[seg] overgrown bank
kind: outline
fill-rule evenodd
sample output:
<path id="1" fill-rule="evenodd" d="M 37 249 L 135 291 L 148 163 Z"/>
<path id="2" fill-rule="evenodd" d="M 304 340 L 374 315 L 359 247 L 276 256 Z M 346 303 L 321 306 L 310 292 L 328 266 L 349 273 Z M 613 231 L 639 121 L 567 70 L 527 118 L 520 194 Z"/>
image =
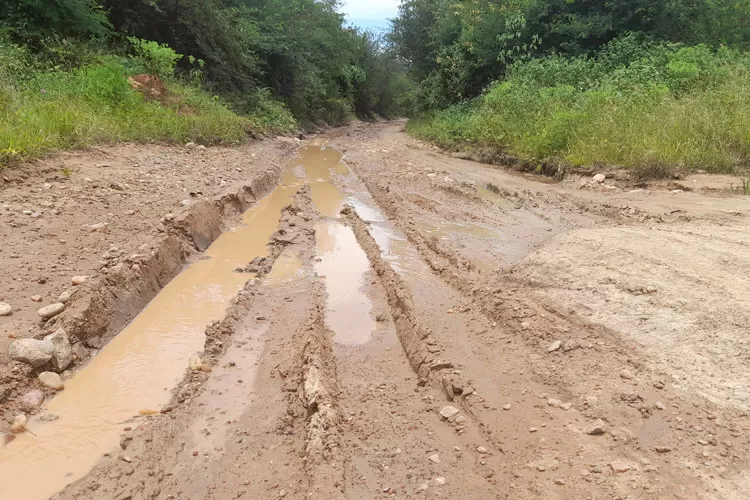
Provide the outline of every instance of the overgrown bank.
<path id="1" fill-rule="evenodd" d="M 610 2 L 546 0 L 404 0 L 390 36 L 396 50 L 408 63 L 410 74 L 419 84 L 410 95 L 413 118 L 408 130 L 414 135 L 455 150 L 478 150 L 485 156 L 520 159 L 523 166 L 596 166 L 602 164 L 642 169 L 645 173 L 665 173 L 676 167 L 690 167 L 719 172 L 746 167 L 750 164 L 750 131 L 748 90 L 750 69 L 750 9 L 747 3 L 705 0 L 617 0 Z"/>
<path id="2" fill-rule="evenodd" d="M 551 162 L 573 166 L 610 165 L 665 172 L 674 167 L 691 167 L 724 173 L 750 163 L 750 55 L 729 49 L 712 50 L 704 46 L 690 47 L 662 44 L 641 44 L 628 37 L 611 43 L 595 57 L 573 57 L 553 56 L 521 62 L 511 66 L 507 77 L 501 82 L 494 84 L 480 97 L 413 120 L 408 127 L 411 134 L 454 150 L 487 150 L 509 154 L 531 163 Z"/>

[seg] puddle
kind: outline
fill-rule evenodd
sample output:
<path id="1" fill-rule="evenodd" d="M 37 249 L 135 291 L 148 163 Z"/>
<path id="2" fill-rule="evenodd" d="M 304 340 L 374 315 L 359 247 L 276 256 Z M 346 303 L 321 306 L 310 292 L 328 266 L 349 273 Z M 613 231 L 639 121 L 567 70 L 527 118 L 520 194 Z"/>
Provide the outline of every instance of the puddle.
<path id="1" fill-rule="evenodd" d="M 370 266 L 368 258 L 358 243 L 354 234 L 350 228 L 337 221 L 324 221 L 316 225 L 316 251 L 321 260 L 315 267 L 318 274 L 324 277 L 327 293 L 327 304 L 326 323 L 335 333 L 334 341 L 348 345 L 358 345 L 366 343 L 370 340 L 372 332 L 376 329 L 376 321 L 370 316 L 373 306 L 371 301 L 364 291 L 367 276 Z"/>
<path id="2" fill-rule="evenodd" d="M 307 179 L 311 187 L 311 198 L 317 210 L 323 215 L 337 218 L 346 198 L 342 192 L 333 182 L 332 170 L 339 175 L 347 175 L 350 169 L 341 163 L 342 154 L 334 150 L 316 146 L 310 146 L 299 149 L 299 166 L 303 167 Z"/>
<path id="3" fill-rule="evenodd" d="M 499 208 L 506 209 L 511 209 L 516 206 L 508 200 L 502 196 L 488 189 L 486 185 L 481 185 L 477 188 L 477 192 L 480 197 L 490 202 Z"/>
<path id="4" fill-rule="evenodd" d="M 66 383 L 66 388 L 46 405 L 45 412 L 59 416 L 53 423 L 32 419 L 28 429 L 33 432 L 20 435 L 5 448 L 0 449 L 0 481 L 3 498 L 30 500 L 48 498 L 68 484 L 84 476 L 104 453 L 118 449 L 119 437 L 123 427 L 140 413 L 158 411 L 169 399 L 171 390 L 183 376 L 190 356 L 203 349 L 205 326 L 223 317 L 226 309 L 249 277 L 232 271 L 257 256 L 267 256 L 266 243 L 277 228 L 282 209 L 291 202 L 295 188 L 282 185 L 244 214 L 242 227 L 223 233 L 204 254 L 210 258 L 194 262 L 169 283 L 123 331 L 110 342 L 79 372 Z"/>
<path id="5" fill-rule="evenodd" d="M 290 249 L 285 249 L 282 253 L 276 260 L 270 272 L 266 275 L 265 279 L 271 286 L 278 286 L 294 280 L 303 274 L 302 262 L 298 254 Z"/>

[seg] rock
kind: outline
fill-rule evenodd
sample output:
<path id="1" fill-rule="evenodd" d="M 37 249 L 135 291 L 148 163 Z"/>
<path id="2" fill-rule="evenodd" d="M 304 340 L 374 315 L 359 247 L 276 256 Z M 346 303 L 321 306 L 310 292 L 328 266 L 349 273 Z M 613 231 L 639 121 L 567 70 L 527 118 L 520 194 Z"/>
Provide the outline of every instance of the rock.
<path id="1" fill-rule="evenodd" d="M 605 182 L 606 178 L 607 177 L 603 174 L 597 174 L 593 176 L 592 180 L 594 183 L 598 183 L 601 184 Z"/>
<path id="2" fill-rule="evenodd" d="M 53 346 L 53 350 L 52 357 L 50 361 L 50 365 L 55 371 L 60 372 L 66 369 L 73 360 L 73 353 L 69 339 L 64 329 L 59 329 L 54 333 L 45 337 L 45 340 L 51 342 Z"/>
<path id="3" fill-rule="evenodd" d="M 0 316 L 9 316 L 13 313 L 12 312 L 13 309 L 11 305 L 4 302 L 0 302 Z"/>
<path id="4" fill-rule="evenodd" d="M 631 470 L 631 466 L 623 462 L 619 461 L 614 461 L 609 464 L 614 473 L 623 473 L 627 472 Z"/>
<path id="5" fill-rule="evenodd" d="M 569 411 L 572 407 L 572 403 L 566 402 L 568 403 L 565 403 L 561 404 L 560 408 L 567 411 L 568 409 Z"/>
<path id="6" fill-rule="evenodd" d="M 485 447 L 481 446 L 480 446 L 478 447 L 477 448 L 477 452 L 481 454 L 487 454 L 488 452 L 488 451 Z"/>
<path id="7" fill-rule="evenodd" d="M 652 449 L 658 453 L 669 453 L 672 451 L 671 447 L 665 446 L 656 446 Z"/>
<path id="8" fill-rule="evenodd" d="M 654 405 L 655 408 L 661 410 L 665 410 L 666 407 L 665 406 L 661 401 L 657 401 Z"/>
<path id="9" fill-rule="evenodd" d="M 562 342 L 558 340 L 554 342 L 548 347 L 548 352 L 551 353 L 559 350 L 562 346 Z"/>
<path id="10" fill-rule="evenodd" d="M 597 419 L 587 428 L 586 433 L 589 435 L 600 435 L 605 434 L 607 429 L 606 424 L 603 420 Z"/>
<path id="11" fill-rule="evenodd" d="M 42 297 L 39 295 L 34 295 L 30 297 L 30 298 L 32 302 L 36 302 L 38 303 L 42 302 Z"/>
<path id="12" fill-rule="evenodd" d="M 73 276 L 71 280 L 73 286 L 78 286 L 84 283 L 88 278 L 88 276 Z"/>
<path id="13" fill-rule="evenodd" d="M 418 492 L 421 491 L 427 491 L 429 487 L 428 483 L 424 483 L 420 485 L 417 490 Z"/>
<path id="14" fill-rule="evenodd" d="M 428 457 L 428 460 L 436 464 L 440 463 L 440 458 L 438 454 L 433 454 Z"/>
<path id="15" fill-rule="evenodd" d="M 73 348 L 73 354 L 80 360 L 86 359 L 89 355 L 89 353 L 85 346 L 79 343 L 80 344 L 76 344 Z"/>
<path id="16" fill-rule="evenodd" d="M 107 232 L 107 231 L 109 227 L 109 223 L 100 222 L 100 223 L 93 224 L 91 225 L 85 226 L 85 229 L 89 232 L 93 233 L 94 232 Z"/>
<path id="17" fill-rule="evenodd" d="M 621 371 L 620 376 L 622 378 L 627 380 L 631 380 L 634 379 L 634 375 L 629 370 L 625 369 Z"/>
<path id="18" fill-rule="evenodd" d="M 560 408 L 562 404 L 562 402 L 560 400 L 552 398 L 548 398 L 547 401 L 548 406 L 550 406 L 554 408 Z"/>
<path id="19" fill-rule="evenodd" d="M 455 423 L 461 425 L 465 423 L 466 419 L 463 415 L 460 415 L 455 418 Z"/>
<path id="20" fill-rule="evenodd" d="M 55 421 L 59 419 L 59 416 L 58 416 L 54 414 L 46 414 L 39 417 L 39 420 L 42 421 L 48 422 Z"/>
<path id="21" fill-rule="evenodd" d="M 439 477 L 435 478 L 435 484 L 439 486 L 442 486 L 446 484 L 446 480 L 445 477 Z"/>
<path id="22" fill-rule="evenodd" d="M 196 147 L 196 144 L 193 142 L 190 142 L 186 143 L 186 148 L 188 149 L 192 149 Z"/>
<path id="23" fill-rule="evenodd" d="M 40 308 L 37 312 L 40 317 L 44 319 L 49 319 L 61 313 L 65 309 L 65 304 L 57 302 L 59 303 L 54 303 L 44 307 Z"/>
<path id="24" fill-rule="evenodd" d="M 27 418 L 25 414 L 20 414 L 15 416 L 14 420 L 10 427 L 10 431 L 14 434 L 18 434 L 24 432 L 26 429 L 27 422 Z"/>
<path id="25" fill-rule="evenodd" d="M 65 290 L 60 294 L 58 298 L 58 302 L 65 304 L 67 304 L 70 300 L 75 292 L 75 290 Z"/>
<path id="26" fill-rule="evenodd" d="M 564 479 L 559 478 L 554 481 L 554 483 L 557 485 L 565 485 L 566 483 Z"/>
<path id="27" fill-rule="evenodd" d="M 454 417 L 459 413 L 458 409 L 452 406 L 446 406 L 441 409 L 439 413 L 443 419 L 449 420 L 450 419 Z"/>
<path id="28" fill-rule="evenodd" d="M 539 430 L 535 427 L 531 427 L 527 430 L 531 433 L 535 433 Z"/>
<path id="29" fill-rule="evenodd" d="M 202 361 L 200 357 L 196 355 L 190 357 L 189 362 L 189 366 L 192 371 L 201 371 L 203 367 L 203 365 Z"/>
<path id="30" fill-rule="evenodd" d="M 51 372 L 43 372 L 39 374 L 38 378 L 41 383 L 50 388 L 56 390 L 60 390 L 64 389 L 64 384 L 61 378 L 57 373 Z"/>
<path id="31" fill-rule="evenodd" d="M 505 409 L 506 411 L 511 409 L 512 407 L 512 405 L 511 404 L 507 404 L 502 407 L 504 411 Z"/>
<path id="32" fill-rule="evenodd" d="M 40 390 L 36 389 L 28 392 L 21 398 L 21 402 L 30 409 L 36 408 L 40 406 L 44 400 L 44 393 Z"/>
<path id="33" fill-rule="evenodd" d="M 35 368 L 39 367 L 50 361 L 52 358 L 54 347 L 52 343 L 46 340 L 28 339 L 22 339 L 14 341 L 10 344 L 8 354 L 11 359 L 23 362 L 28 364 Z"/>

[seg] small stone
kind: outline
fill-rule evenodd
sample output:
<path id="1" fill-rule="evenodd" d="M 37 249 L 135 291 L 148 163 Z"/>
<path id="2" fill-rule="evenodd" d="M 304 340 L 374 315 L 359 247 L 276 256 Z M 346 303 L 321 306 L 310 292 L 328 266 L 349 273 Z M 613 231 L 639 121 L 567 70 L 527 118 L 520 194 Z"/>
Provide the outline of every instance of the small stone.
<path id="1" fill-rule="evenodd" d="M 607 177 L 603 174 L 597 174 L 593 176 L 592 181 L 595 183 L 601 184 L 605 182 L 606 178 Z"/>
<path id="2" fill-rule="evenodd" d="M 589 435 L 600 435 L 605 434 L 607 429 L 606 424 L 603 420 L 597 419 L 587 428 L 586 433 Z"/>
<path id="3" fill-rule="evenodd" d="M 421 492 L 422 491 L 427 491 L 429 487 L 428 483 L 423 483 L 418 487 L 417 491 Z"/>
<path id="4" fill-rule="evenodd" d="M 428 457 L 428 460 L 436 464 L 440 463 L 440 458 L 438 454 L 433 454 Z"/>
<path id="5" fill-rule="evenodd" d="M 35 389 L 26 393 L 21 399 L 21 403 L 25 405 L 27 408 L 32 409 L 36 408 L 40 406 L 44 400 L 44 394 L 41 390 Z"/>
<path id="6" fill-rule="evenodd" d="M 568 409 L 569 411 L 572 407 L 572 403 L 566 402 L 568 403 L 565 403 L 561 404 L 560 408 L 567 411 Z"/>
<path id="7" fill-rule="evenodd" d="M 73 348 L 73 354 L 80 360 L 86 359 L 89 355 L 89 353 L 85 346 L 82 345 L 84 344 L 78 343 Z"/>
<path id="8" fill-rule="evenodd" d="M 0 302 L 0 316 L 10 316 L 12 313 L 13 309 L 11 305 L 4 302 Z"/>
<path id="9" fill-rule="evenodd" d="M 562 402 L 560 400 L 552 398 L 548 398 L 547 402 L 548 406 L 550 406 L 555 408 L 559 408 L 562 404 Z"/>
<path id="10" fill-rule="evenodd" d="M 536 467 L 537 471 L 541 472 L 545 472 L 547 470 L 545 465 L 539 464 Z"/>
<path id="11" fill-rule="evenodd" d="M 459 415 L 454 419 L 455 423 L 460 425 L 465 423 L 466 419 L 463 415 Z"/>
<path id="12" fill-rule="evenodd" d="M 201 371 L 203 367 L 203 365 L 202 361 L 200 357 L 196 355 L 190 357 L 189 362 L 189 366 L 192 371 Z"/>
<path id="13" fill-rule="evenodd" d="M 50 361 L 50 365 L 55 371 L 60 372 L 66 369 L 73 360 L 73 354 L 69 339 L 64 329 L 60 329 L 55 332 L 45 337 L 45 341 L 51 342 L 53 346 L 53 350 L 52 357 Z"/>
<path id="14" fill-rule="evenodd" d="M 591 472 L 597 474 L 601 474 L 603 471 L 600 465 L 595 465 L 591 467 Z"/>
<path id="15" fill-rule="evenodd" d="M 504 411 L 505 409 L 506 411 L 511 409 L 512 407 L 512 405 L 510 404 L 506 404 L 502 407 Z"/>
<path id="16" fill-rule="evenodd" d="M 42 302 L 42 297 L 39 295 L 34 295 L 30 297 L 31 301 L 34 302 L 38 303 Z"/>
<path id="17" fill-rule="evenodd" d="M 459 413 L 458 409 L 452 406 L 444 406 L 440 411 L 439 413 L 443 419 L 449 420 L 450 419 L 455 416 Z"/>
<path id="18" fill-rule="evenodd" d="M 554 483 L 557 485 L 564 485 L 566 484 L 565 480 L 559 478 L 554 481 Z"/>
<path id="19" fill-rule="evenodd" d="M 672 451 L 671 447 L 665 446 L 656 446 L 652 449 L 658 453 L 668 453 Z"/>
<path id="20" fill-rule="evenodd" d="M 14 417 L 14 420 L 10 427 L 10 431 L 14 434 L 18 434 L 26 431 L 27 419 L 26 414 L 19 414 Z"/>
<path id="21" fill-rule="evenodd" d="M 661 410 L 665 410 L 666 407 L 665 406 L 661 401 L 657 401 L 654 405 L 655 408 Z"/>
<path id="22" fill-rule="evenodd" d="M 73 276 L 71 280 L 73 286 L 78 286 L 84 283 L 88 278 L 88 276 Z"/>
<path id="23" fill-rule="evenodd" d="M 610 465 L 611 469 L 616 473 L 623 473 L 627 472 L 631 469 L 630 465 L 620 461 L 614 461 L 610 463 Z"/>
<path id="24" fill-rule="evenodd" d="M 54 303 L 44 307 L 40 308 L 37 312 L 40 317 L 44 319 L 49 319 L 61 313 L 65 308 L 65 304 L 57 302 L 59 303 Z"/>
<path id="25" fill-rule="evenodd" d="M 554 342 L 548 347 L 548 352 L 551 353 L 559 350 L 562 346 L 562 342 L 558 340 Z"/>
<path id="26" fill-rule="evenodd" d="M 64 389 L 64 384 L 61 378 L 57 373 L 51 372 L 41 372 L 38 377 L 39 381 L 46 386 L 54 390 L 60 390 Z"/>
<path id="27" fill-rule="evenodd" d="M 535 427 L 531 427 L 528 429 L 530 433 L 535 433 L 539 430 Z"/>
<path id="28" fill-rule="evenodd" d="M 58 302 L 65 304 L 67 304 L 70 300 L 75 291 L 76 290 L 65 290 L 60 294 L 58 298 Z"/>
<path id="29" fill-rule="evenodd" d="M 131 463 L 132 461 L 132 459 L 128 456 L 125 455 L 121 457 L 121 460 L 127 463 Z"/>
<path id="30" fill-rule="evenodd" d="M 480 446 L 478 447 L 477 448 L 477 452 L 481 454 L 487 454 L 488 452 L 488 451 L 485 447 L 481 446 Z"/>
<path id="31" fill-rule="evenodd" d="M 35 368 L 39 367 L 50 361 L 52 358 L 54 347 L 52 343 L 46 340 L 28 339 L 22 339 L 12 342 L 9 347 L 8 355 L 11 359 L 23 362 L 28 364 Z"/>
<path id="32" fill-rule="evenodd" d="M 620 376 L 622 378 L 627 380 L 631 380 L 634 379 L 634 375 L 629 370 L 625 369 L 621 371 Z"/>
<path id="33" fill-rule="evenodd" d="M 39 420 L 47 422 L 57 421 L 60 417 L 54 414 L 46 414 L 39 417 Z"/>
<path id="34" fill-rule="evenodd" d="M 442 486 L 446 484 L 446 480 L 445 477 L 439 477 L 435 478 L 435 484 L 439 486 Z"/>

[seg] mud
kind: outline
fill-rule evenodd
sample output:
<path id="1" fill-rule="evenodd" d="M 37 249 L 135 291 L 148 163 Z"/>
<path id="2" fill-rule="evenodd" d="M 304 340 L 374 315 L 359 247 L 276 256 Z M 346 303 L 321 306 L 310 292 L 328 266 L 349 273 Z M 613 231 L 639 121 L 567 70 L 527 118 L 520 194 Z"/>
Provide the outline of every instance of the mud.
<path id="1" fill-rule="evenodd" d="M 268 244 L 267 259 L 244 266 L 244 285 L 223 318 L 207 328 L 201 358 L 210 371 L 186 371 L 159 414 L 137 416 L 91 472 L 56 495 L 58 499 L 234 498 L 611 498 L 738 499 L 746 497 L 749 449 L 742 327 L 747 321 L 748 291 L 740 278 L 746 266 L 748 200 L 720 187 L 730 179 L 689 179 L 697 188 L 679 193 L 663 182 L 636 188 L 615 176 L 599 186 L 584 178 L 552 182 L 448 156 L 405 136 L 397 123 L 357 125 L 305 142 L 291 161 L 279 161 L 280 192 L 288 193 L 274 234 L 230 244 L 234 248 Z M 216 198 L 224 201 L 200 219 L 231 218 L 241 210 L 246 191 L 237 189 Z M 192 255 L 201 248 L 190 223 L 181 228 L 173 224 L 168 234 Z M 259 202 L 275 204 L 273 194 Z"/>

